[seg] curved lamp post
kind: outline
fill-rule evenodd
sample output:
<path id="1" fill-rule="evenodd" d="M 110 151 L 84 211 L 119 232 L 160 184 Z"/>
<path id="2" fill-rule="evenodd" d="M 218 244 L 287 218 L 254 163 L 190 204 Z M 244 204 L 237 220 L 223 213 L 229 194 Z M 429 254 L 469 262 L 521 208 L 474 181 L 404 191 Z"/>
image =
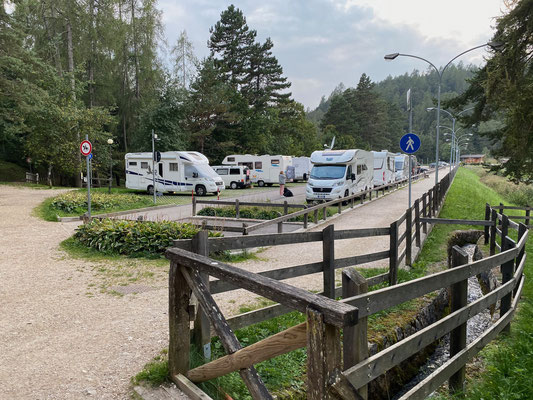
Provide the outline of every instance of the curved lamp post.
<path id="1" fill-rule="evenodd" d="M 428 60 L 424 58 L 415 55 L 399 53 L 392 53 L 384 56 L 384 60 L 391 61 L 397 58 L 398 56 L 415 58 L 423 61 L 427 63 L 436 70 L 439 79 L 438 83 L 437 106 L 437 118 L 436 141 L 436 163 L 435 180 L 435 184 L 438 184 L 438 174 L 439 152 L 439 139 L 440 111 L 441 109 L 440 104 L 441 90 L 442 78 L 443 74 L 449 65 L 456 59 L 466 53 L 482 47 L 489 46 L 494 49 L 502 48 L 503 43 L 493 41 L 469 49 L 457 55 L 450 60 L 443 68 L 439 70 L 435 65 Z"/>

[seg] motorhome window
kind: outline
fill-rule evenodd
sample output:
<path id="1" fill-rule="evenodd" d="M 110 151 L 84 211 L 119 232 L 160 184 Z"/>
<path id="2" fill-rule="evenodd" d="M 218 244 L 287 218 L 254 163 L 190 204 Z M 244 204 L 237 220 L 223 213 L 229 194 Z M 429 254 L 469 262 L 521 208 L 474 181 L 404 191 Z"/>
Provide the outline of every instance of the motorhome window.
<path id="1" fill-rule="evenodd" d="M 258 170 L 256 169 L 260 169 L 264 168 L 262 166 L 262 162 L 255 162 L 255 169 Z"/>
<path id="2" fill-rule="evenodd" d="M 239 168 L 231 168 L 229 172 L 231 176 L 232 175 L 240 175 L 240 173 L 241 173 Z"/>
<path id="3" fill-rule="evenodd" d="M 228 170 L 226 169 L 217 169 L 216 172 L 217 174 L 222 176 L 223 175 L 228 175 Z"/>
<path id="4" fill-rule="evenodd" d="M 403 170 L 403 165 L 404 165 L 403 161 L 396 161 L 395 164 L 395 171 L 399 171 Z"/>
<path id="5" fill-rule="evenodd" d="M 249 169 L 253 169 L 253 163 L 251 162 L 239 162 L 238 165 L 248 167 Z"/>
<path id="6" fill-rule="evenodd" d="M 159 174 L 162 178 L 163 176 L 163 164 L 161 163 L 158 164 Z"/>
<path id="7" fill-rule="evenodd" d="M 363 171 L 364 171 L 368 170 L 367 166 L 368 165 L 364 164 L 362 166 Z"/>
<path id="8" fill-rule="evenodd" d="M 374 169 L 382 169 L 383 167 L 384 159 L 380 158 L 374 158 Z"/>
<path id="9" fill-rule="evenodd" d="M 339 179 L 344 178 L 346 169 L 346 165 L 316 165 L 312 167 L 310 178 L 313 179 L 324 180 Z"/>
<path id="10" fill-rule="evenodd" d="M 274 166 L 278 166 L 280 162 L 280 160 L 278 159 L 272 159 L 271 161 L 271 165 Z"/>
<path id="11" fill-rule="evenodd" d="M 227 160 L 229 162 L 235 162 L 235 157 L 228 157 Z"/>
<path id="12" fill-rule="evenodd" d="M 137 166 L 137 162 L 133 162 L 131 161 L 127 164 L 131 167 L 132 166 Z"/>
<path id="13" fill-rule="evenodd" d="M 185 165 L 185 176 L 191 178 L 199 178 L 197 177 L 206 178 L 217 178 L 218 174 L 207 164 L 198 164 L 194 165 Z"/>
<path id="14" fill-rule="evenodd" d="M 141 162 L 141 169 L 148 169 L 149 167 L 148 162 Z"/>
<path id="15" fill-rule="evenodd" d="M 169 163 L 169 171 L 173 172 L 177 172 L 178 170 L 178 163 Z"/>
<path id="16" fill-rule="evenodd" d="M 350 180 L 351 179 L 352 171 L 352 166 L 350 166 L 352 165 L 348 166 L 346 174 L 346 180 Z"/>
<path id="17" fill-rule="evenodd" d="M 357 175 L 363 174 L 362 173 L 363 169 L 363 165 L 357 165 Z"/>

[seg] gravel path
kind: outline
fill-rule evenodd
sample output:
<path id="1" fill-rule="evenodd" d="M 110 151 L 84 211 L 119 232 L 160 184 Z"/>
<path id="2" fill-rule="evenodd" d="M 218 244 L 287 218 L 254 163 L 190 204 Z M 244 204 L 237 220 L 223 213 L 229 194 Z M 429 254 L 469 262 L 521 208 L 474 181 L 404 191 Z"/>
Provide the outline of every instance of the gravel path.
<path id="1" fill-rule="evenodd" d="M 47 197 L 57 194 L 57 191 L 17 188 L 1 185 L 0 194 L 0 294 L 0 399 L 128 399 L 129 379 L 142 369 L 143 365 L 168 345 L 167 288 L 119 297 L 104 293 L 86 294 L 93 279 L 93 268 L 97 263 L 72 259 L 58 249 L 58 244 L 73 234 L 75 224 L 45 222 L 31 215 L 32 209 Z"/>
<path id="2" fill-rule="evenodd" d="M 101 262 L 73 259 L 59 249 L 59 243 L 73 234 L 76 224 L 46 222 L 32 216 L 32 209 L 46 198 L 55 195 L 58 191 L 29 189 L 0 185 L 0 338 L 0 399 L 129 399 L 130 379 L 149 361 L 168 345 L 168 299 L 167 282 L 163 277 L 152 285 L 152 290 L 121 296 L 115 296 L 91 289 L 98 271 L 118 261 Z M 383 198 L 356 209 L 331 221 L 339 229 L 387 226 L 404 212 L 407 204 L 407 189 L 402 189 Z M 264 261 L 240 263 L 239 267 L 255 271 L 316 261 L 321 259 L 321 244 L 313 243 L 272 248 L 258 254 Z M 345 240 L 336 244 L 336 258 L 388 249 L 388 239 L 381 238 Z M 222 309 L 230 313 L 238 309 L 239 302 L 250 303 L 256 296 L 243 296 L 237 292 L 217 295 Z M 322 276 L 316 275 L 298 279 L 298 286 L 320 290 Z M 431 177 L 413 185 L 413 198 L 417 198 L 434 184 Z M 159 273 L 165 277 L 168 267 Z"/>

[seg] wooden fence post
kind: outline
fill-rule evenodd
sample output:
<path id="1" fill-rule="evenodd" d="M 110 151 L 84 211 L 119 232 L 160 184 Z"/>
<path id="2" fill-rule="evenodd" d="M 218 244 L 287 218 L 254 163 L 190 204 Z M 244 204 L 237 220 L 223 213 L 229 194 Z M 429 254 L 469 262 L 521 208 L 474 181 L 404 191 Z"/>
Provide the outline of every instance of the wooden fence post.
<path id="1" fill-rule="evenodd" d="M 528 217 L 530 216 L 530 205 L 528 204 L 526 204 L 526 209 L 525 216 Z M 530 219 L 526 217 L 525 222 L 526 227 L 529 227 L 530 225 Z"/>
<path id="2" fill-rule="evenodd" d="M 507 215 L 502 215 L 502 239 L 501 250 L 502 252 L 512 248 L 516 246 L 514 242 L 508 237 L 508 233 L 509 219 Z M 512 279 L 514 274 L 514 259 L 502 264 L 500 268 L 502 279 L 502 285 Z M 511 307 L 512 301 L 512 292 L 502 298 L 500 302 L 500 316 L 504 315 Z M 502 332 L 510 333 L 510 323 L 503 328 Z"/>
<path id="3" fill-rule="evenodd" d="M 195 216 L 196 216 L 197 211 L 197 207 L 196 198 L 197 197 L 193 196 L 192 201 L 192 215 Z"/>
<path id="4" fill-rule="evenodd" d="M 343 328 L 343 369 L 344 371 L 360 362 L 368 357 L 367 319 L 367 316 L 359 319 L 357 325 Z M 342 273 L 342 297 L 347 298 L 368 292 L 368 285 L 366 280 L 361 274 L 357 272 L 355 268 L 345 268 Z M 358 390 L 359 395 L 365 400 L 369 399 L 368 398 L 367 384 Z"/>
<path id="5" fill-rule="evenodd" d="M 327 207 L 323 207 L 323 220 L 326 221 L 327 217 Z"/>
<path id="6" fill-rule="evenodd" d="M 491 216 L 491 220 L 492 224 L 490 227 L 490 236 L 489 240 L 490 244 L 489 246 L 490 252 L 490 256 L 494 255 L 495 253 L 496 245 L 496 241 L 497 231 L 496 231 L 498 223 L 498 214 L 496 210 L 492 208 Z"/>
<path id="7" fill-rule="evenodd" d="M 277 225 L 277 232 L 278 234 L 283 232 L 283 222 L 278 222 Z"/>
<path id="8" fill-rule="evenodd" d="M 307 311 L 307 400 L 323 400 L 331 398 L 328 391 L 328 382 L 330 375 L 336 369 L 340 369 L 341 363 L 340 338 L 340 329 L 332 325 L 324 323 L 324 315 L 320 312 L 308 306 Z"/>
<path id="9" fill-rule="evenodd" d="M 191 291 L 186 281 L 181 272 L 180 266 L 177 263 L 171 262 L 169 273 L 169 351 L 168 355 L 169 359 L 169 371 L 171 375 L 181 374 L 185 375 L 189 369 L 190 339 L 190 325 L 189 304 Z"/>
<path id="10" fill-rule="evenodd" d="M 429 203 L 428 216 L 429 218 L 433 217 L 433 203 L 434 205 L 433 198 L 433 188 L 431 188 L 428 193 L 429 193 Z"/>
<path id="11" fill-rule="evenodd" d="M 288 202 L 285 200 L 283 204 L 284 204 L 283 209 L 284 215 L 287 215 L 288 213 Z"/>
<path id="12" fill-rule="evenodd" d="M 237 199 L 236 198 L 235 202 L 236 218 L 239 219 L 240 217 L 240 209 L 239 200 Z"/>
<path id="13" fill-rule="evenodd" d="M 342 212 L 342 202 L 339 202 L 338 205 L 338 214 L 341 214 Z"/>
<path id="14" fill-rule="evenodd" d="M 211 356 L 211 347 L 210 322 L 208 317 L 201 307 L 197 307 L 193 331 L 193 343 L 200 349 L 202 349 L 205 360 L 210 360 Z M 208 244 L 208 230 L 201 230 L 192 238 L 192 251 L 197 254 L 207 256 L 209 255 Z M 207 290 L 209 290 L 209 276 L 202 272 L 200 275 Z"/>
<path id="15" fill-rule="evenodd" d="M 415 222 L 416 242 L 416 246 L 421 249 L 421 242 L 420 221 L 420 199 L 416 199 L 414 203 L 415 211 Z"/>
<path id="16" fill-rule="evenodd" d="M 412 208 L 408 208 L 406 211 L 406 265 L 407 265 L 411 266 L 412 262 Z"/>
<path id="17" fill-rule="evenodd" d="M 491 209 L 489 203 L 486 203 L 485 212 L 485 220 L 488 221 L 490 220 L 491 213 Z M 489 243 L 489 234 L 490 234 L 489 230 L 489 226 L 485 226 L 484 229 L 484 243 L 487 244 Z"/>
<path id="18" fill-rule="evenodd" d="M 451 307 L 450 312 L 452 313 L 466 306 L 467 306 L 468 282 L 468 278 L 451 286 Z M 466 347 L 466 334 L 467 324 L 465 322 L 450 332 L 450 357 L 452 357 Z M 449 378 L 449 385 L 450 393 L 452 394 L 464 391 L 465 371 L 465 366 L 463 366 L 453 375 Z M 455 245 L 452 249 L 452 258 L 451 269 L 468 263 L 468 254 L 459 247 Z"/>
<path id="19" fill-rule="evenodd" d="M 390 224 L 390 239 L 389 272 L 389 286 L 393 286 L 397 283 L 398 255 L 398 223 L 399 222 L 395 221 Z"/>
<path id="20" fill-rule="evenodd" d="M 427 218 L 428 213 L 427 208 L 427 192 L 422 196 L 423 204 L 422 214 L 424 218 Z M 427 224 L 425 221 L 423 224 L 423 230 L 424 234 L 427 234 Z"/>
<path id="21" fill-rule="evenodd" d="M 330 225 L 321 231 L 323 236 L 322 242 L 323 246 L 323 278 L 324 296 L 334 299 L 335 297 L 335 268 L 334 261 L 335 263 L 334 246 L 334 225 Z"/>
<path id="22" fill-rule="evenodd" d="M 521 223 L 519 225 L 518 231 L 518 235 L 517 244 L 521 239 L 526 233 L 527 231 L 527 226 Z M 525 246 L 524 246 L 517 256 L 514 270 L 516 271 L 525 253 Z M 513 292 L 513 296 L 515 296 L 518 290 L 518 284 Z"/>
<path id="23" fill-rule="evenodd" d="M 309 213 L 305 213 L 304 216 L 304 220 L 303 225 L 304 223 L 304 229 L 307 229 L 308 227 L 308 219 Z"/>

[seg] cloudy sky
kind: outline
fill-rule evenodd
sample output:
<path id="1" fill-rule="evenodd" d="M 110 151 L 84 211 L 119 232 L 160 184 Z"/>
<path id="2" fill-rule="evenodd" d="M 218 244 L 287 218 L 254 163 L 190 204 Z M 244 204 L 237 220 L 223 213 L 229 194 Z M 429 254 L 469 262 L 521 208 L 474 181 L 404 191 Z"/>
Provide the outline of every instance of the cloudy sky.
<path id="1" fill-rule="evenodd" d="M 270 37 L 274 43 L 274 52 L 292 85 L 291 90 L 295 99 L 312 109 L 317 106 L 322 95 L 328 96 L 341 81 L 347 86 L 355 86 L 363 72 L 368 74 L 373 81 L 379 81 L 390 75 L 399 75 L 414 69 L 424 70 L 428 67 L 424 62 L 402 56 L 391 62 L 384 61 L 383 55 L 396 52 L 417 55 L 429 60 L 437 66 L 442 66 L 458 54 L 469 48 L 491 41 L 496 19 L 506 11 L 503 0 L 261 0 L 159 0 L 158 8 L 162 10 L 167 40 L 170 46 L 175 43 L 181 31 L 186 30 L 200 59 L 208 54 L 206 43 L 209 37 L 209 28 L 219 20 L 221 12 L 231 3 L 242 10 L 250 28 L 256 30 L 260 41 Z M 481 64 L 485 53 L 481 48 L 459 58 L 466 63 Z"/>

